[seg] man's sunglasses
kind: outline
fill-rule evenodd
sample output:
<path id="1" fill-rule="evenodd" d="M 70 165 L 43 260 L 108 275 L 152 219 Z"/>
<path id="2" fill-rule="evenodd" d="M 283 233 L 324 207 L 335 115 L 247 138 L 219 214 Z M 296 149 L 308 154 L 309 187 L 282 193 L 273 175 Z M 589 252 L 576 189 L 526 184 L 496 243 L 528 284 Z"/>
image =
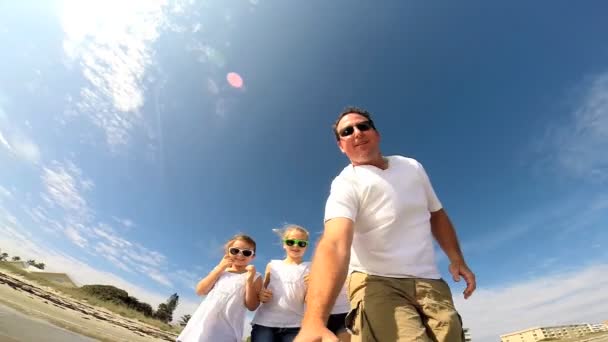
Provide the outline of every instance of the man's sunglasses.
<path id="1" fill-rule="evenodd" d="M 229 248 L 229 254 L 236 256 L 240 253 L 245 257 L 249 257 L 255 254 L 255 252 L 251 250 L 247 249 L 241 249 L 234 247 Z"/>
<path id="2" fill-rule="evenodd" d="M 372 121 L 364 121 L 354 125 L 350 125 L 343 128 L 339 133 L 340 137 L 347 137 L 353 134 L 354 130 L 355 126 L 361 132 L 367 131 L 373 128 L 375 129 L 374 125 Z"/>
<path id="3" fill-rule="evenodd" d="M 307 247 L 309 241 L 305 240 L 291 239 L 287 239 L 283 242 L 288 246 L 293 246 L 297 244 L 297 246 L 303 248 Z"/>

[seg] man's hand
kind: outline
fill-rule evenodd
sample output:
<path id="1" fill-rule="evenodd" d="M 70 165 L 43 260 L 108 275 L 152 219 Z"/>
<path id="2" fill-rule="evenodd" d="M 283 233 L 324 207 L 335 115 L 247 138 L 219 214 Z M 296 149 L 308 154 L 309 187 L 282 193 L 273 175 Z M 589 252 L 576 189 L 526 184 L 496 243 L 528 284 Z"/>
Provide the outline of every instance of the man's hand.
<path id="1" fill-rule="evenodd" d="M 321 323 L 320 324 L 310 325 L 303 324 L 298 334 L 294 340 L 294 342 L 338 342 L 340 341 L 331 331 L 326 328 L 326 326 Z"/>
<path id="2" fill-rule="evenodd" d="M 449 271 L 452 275 L 454 281 L 459 282 L 462 275 L 467 285 L 463 293 L 465 299 L 468 299 L 476 289 L 476 281 L 474 273 L 471 271 L 464 261 L 455 262 L 451 263 L 449 267 Z"/>
<path id="3" fill-rule="evenodd" d="M 265 303 L 271 300 L 273 296 L 272 292 L 271 290 L 266 288 L 262 288 L 259 294 L 259 298 L 260 302 Z"/>

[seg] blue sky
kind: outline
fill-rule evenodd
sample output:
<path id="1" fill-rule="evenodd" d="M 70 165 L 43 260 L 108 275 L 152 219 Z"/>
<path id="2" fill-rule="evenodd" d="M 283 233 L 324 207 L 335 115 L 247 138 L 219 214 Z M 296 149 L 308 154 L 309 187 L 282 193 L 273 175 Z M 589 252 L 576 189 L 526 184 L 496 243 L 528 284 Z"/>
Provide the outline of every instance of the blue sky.
<path id="1" fill-rule="evenodd" d="M 457 305 L 476 339 L 494 341 L 499 334 L 536 325 L 605 320 L 608 314 L 607 298 L 599 290 L 608 286 L 608 156 L 608 58 L 606 4 L 596 1 L 574 6 L 564 1 L 491 5 L 477 0 L 448 5 L 393 0 L 382 3 L 247 1 L 53 1 L 39 6 L 10 2 L 0 5 L 0 42 L 3 52 L 0 67 L 0 166 L 0 250 L 45 261 L 51 270 L 67 271 L 78 283 L 112 283 L 155 305 L 177 291 L 182 301 L 177 314 L 190 313 L 198 303 L 192 289 L 197 280 L 219 261 L 223 241 L 238 231 L 249 233 L 258 240 L 257 268 L 283 253 L 271 229 L 292 221 L 318 234 L 322 229 L 323 208 L 331 180 L 348 162 L 335 146 L 330 127 L 337 113 L 346 105 L 358 105 L 371 110 L 382 135 L 383 153 L 408 155 L 422 162 L 459 233 L 465 254 L 479 281 L 479 290 L 468 302 L 461 299 L 462 284 L 451 283 Z M 228 72 L 241 74 L 244 87 L 232 88 L 225 79 Z M 447 278 L 447 259 L 439 257 L 441 270 Z"/>

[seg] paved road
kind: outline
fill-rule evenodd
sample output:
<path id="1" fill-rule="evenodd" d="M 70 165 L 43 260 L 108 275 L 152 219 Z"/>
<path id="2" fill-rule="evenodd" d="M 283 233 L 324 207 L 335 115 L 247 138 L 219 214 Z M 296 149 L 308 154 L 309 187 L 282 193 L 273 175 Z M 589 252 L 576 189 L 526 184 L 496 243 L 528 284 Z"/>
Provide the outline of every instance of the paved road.
<path id="1" fill-rule="evenodd" d="M 0 304 L 0 342 L 93 342 L 97 341 L 86 337 L 82 336 L 52 325 L 44 321 L 29 317 L 11 308 Z"/>

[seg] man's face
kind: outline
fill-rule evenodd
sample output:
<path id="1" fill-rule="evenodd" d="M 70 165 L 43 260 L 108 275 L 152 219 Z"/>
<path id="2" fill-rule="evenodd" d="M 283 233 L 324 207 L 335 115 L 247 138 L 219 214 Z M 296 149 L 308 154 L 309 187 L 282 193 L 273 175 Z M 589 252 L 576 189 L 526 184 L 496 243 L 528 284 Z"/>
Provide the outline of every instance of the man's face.
<path id="1" fill-rule="evenodd" d="M 369 127 L 369 121 L 361 114 L 351 113 L 344 116 L 337 125 L 337 132 L 340 137 L 337 143 L 340 149 L 350 160 L 355 165 L 368 164 L 380 155 L 379 147 L 380 137 L 379 133 L 373 128 Z"/>

